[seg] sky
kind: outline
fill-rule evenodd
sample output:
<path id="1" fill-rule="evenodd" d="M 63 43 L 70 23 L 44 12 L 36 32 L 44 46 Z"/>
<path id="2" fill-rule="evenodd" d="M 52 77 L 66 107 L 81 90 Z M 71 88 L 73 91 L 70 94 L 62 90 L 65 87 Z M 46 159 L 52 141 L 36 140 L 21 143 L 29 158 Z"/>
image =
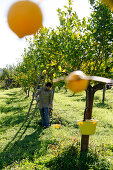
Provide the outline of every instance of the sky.
<path id="1" fill-rule="evenodd" d="M 17 65 L 18 62 L 22 60 L 22 54 L 24 50 L 24 48 L 27 48 L 28 44 L 25 39 L 31 36 L 27 36 L 21 39 L 19 39 L 17 35 L 11 31 L 11 30 L 8 25 L 7 20 L 7 13 L 11 5 L 18 0 L 0 0 L 0 68 L 3 68 L 7 66 L 5 65 Z M 66 5 L 68 4 L 68 0 L 31 0 L 34 2 L 38 3 L 42 11 L 43 17 L 43 25 L 47 27 L 54 27 L 59 25 L 59 21 L 57 13 L 57 9 L 60 8 L 60 9 L 64 9 L 64 5 Z M 83 17 L 87 17 L 89 16 L 91 12 L 90 7 L 88 0 L 73 0 L 73 8 L 77 13 L 77 14 L 81 20 Z"/>

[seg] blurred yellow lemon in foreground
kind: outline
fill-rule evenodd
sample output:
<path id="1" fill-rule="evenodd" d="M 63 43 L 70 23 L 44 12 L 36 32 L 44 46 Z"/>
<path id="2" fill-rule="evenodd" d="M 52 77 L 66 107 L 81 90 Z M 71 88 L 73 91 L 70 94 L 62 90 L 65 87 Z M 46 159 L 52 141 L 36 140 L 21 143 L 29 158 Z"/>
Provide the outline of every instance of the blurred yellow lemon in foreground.
<path id="1" fill-rule="evenodd" d="M 88 84 L 88 80 L 86 79 L 82 79 L 82 75 L 83 77 L 87 76 L 81 71 L 75 71 L 71 73 L 67 76 L 66 81 L 67 88 L 68 88 L 72 91 L 76 93 L 79 92 L 83 91 L 83 90 L 87 89 Z"/>
<path id="2" fill-rule="evenodd" d="M 17 34 L 19 38 L 21 38 L 27 35 L 35 34 L 42 25 L 42 13 L 38 5 L 35 3 L 28 0 L 21 0 L 23 1 L 18 1 L 11 6 L 8 12 L 7 18 L 9 27 L 10 27 L 13 32 Z"/>
<path id="3" fill-rule="evenodd" d="M 111 8 L 112 12 L 113 10 L 113 0 L 101 0 L 101 1 Z"/>

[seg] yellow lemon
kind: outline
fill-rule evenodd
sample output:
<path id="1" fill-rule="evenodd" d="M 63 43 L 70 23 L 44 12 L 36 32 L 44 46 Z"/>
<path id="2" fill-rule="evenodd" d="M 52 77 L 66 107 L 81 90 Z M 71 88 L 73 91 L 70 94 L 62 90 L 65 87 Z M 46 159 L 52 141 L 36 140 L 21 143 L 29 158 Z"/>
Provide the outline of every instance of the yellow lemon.
<path id="1" fill-rule="evenodd" d="M 16 2 L 10 7 L 8 12 L 7 17 L 8 24 L 12 31 L 17 34 L 19 38 L 21 38 L 27 35 L 30 35 L 35 34 L 42 25 L 42 19 L 43 19 L 41 10 L 37 4 L 28 0 L 21 0 Z"/>
<path id="2" fill-rule="evenodd" d="M 66 84 L 67 88 L 68 88 L 72 91 L 76 93 L 78 92 L 85 91 L 83 90 L 87 89 L 88 84 L 88 80 L 84 78 L 82 80 L 82 76 L 85 77 L 86 75 L 81 71 L 75 71 L 71 73 L 67 76 L 66 80 Z"/>
<path id="3" fill-rule="evenodd" d="M 45 70 L 43 70 L 43 73 L 46 74 L 48 72 Z"/>

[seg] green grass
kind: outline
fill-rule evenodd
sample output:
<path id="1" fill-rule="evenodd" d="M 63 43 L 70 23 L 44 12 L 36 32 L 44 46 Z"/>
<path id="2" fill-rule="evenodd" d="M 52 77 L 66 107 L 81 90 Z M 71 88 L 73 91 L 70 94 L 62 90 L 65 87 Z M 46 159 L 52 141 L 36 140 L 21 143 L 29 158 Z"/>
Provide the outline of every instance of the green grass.
<path id="1" fill-rule="evenodd" d="M 99 120 L 96 130 L 96 134 L 90 136 L 89 149 L 88 153 L 84 153 L 80 154 L 80 146 L 81 138 L 80 131 L 77 124 L 77 120 L 83 119 L 83 115 L 85 106 L 85 92 L 76 94 L 74 95 L 69 91 L 65 93 L 63 89 L 55 92 L 54 101 L 54 109 L 53 114 L 51 119 L 51 123 L 61 123 L 62 127 L 58 129 L 51 127 L 44 129 L 41 126 L 41 120 L 38 109 L 36 114 L 30 124 L 24 123 L 25 118 L 30 104 L 31 96 L 29 99 L 20 88 L 18 88 L 7 90 L 0 90 L 0 169 L 11 170 L 9 169 L 16 170 L 34 169 L 41 170 L 67 170 L 72 169 L 81 170 L 86 169 L 90 170 L 107 169 L 113 169 L 113 131 L 113 89 L 106 91 L 105 103 L 102 103 L 102 91 L 96 92 L 94 102 L 93 113 L 92 117 Z M 23 127 L 17 135 L 15 136 L 22 124 L 23 124 Z"/>

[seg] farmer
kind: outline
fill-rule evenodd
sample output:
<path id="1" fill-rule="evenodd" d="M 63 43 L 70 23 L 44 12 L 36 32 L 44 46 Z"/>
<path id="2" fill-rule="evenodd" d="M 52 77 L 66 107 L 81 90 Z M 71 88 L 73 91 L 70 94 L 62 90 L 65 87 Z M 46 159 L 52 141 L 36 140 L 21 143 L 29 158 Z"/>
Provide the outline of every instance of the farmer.
<path id="1" fill-rule="evenodd" d="M 42 120 L 42 126 L 45 128 L 50 126 L 49 113 L 49 108 L 52 108 L 53 98 L 53 93 L 51 89 L 52 85 L 52 84 L 53 83 L 50 82 L 46 83 L 45 87 L 41 87 L 40 89 L 36 94 L 36 100 L 38 95 L 39 95 L 39 107 L 40 113 Z"/>

